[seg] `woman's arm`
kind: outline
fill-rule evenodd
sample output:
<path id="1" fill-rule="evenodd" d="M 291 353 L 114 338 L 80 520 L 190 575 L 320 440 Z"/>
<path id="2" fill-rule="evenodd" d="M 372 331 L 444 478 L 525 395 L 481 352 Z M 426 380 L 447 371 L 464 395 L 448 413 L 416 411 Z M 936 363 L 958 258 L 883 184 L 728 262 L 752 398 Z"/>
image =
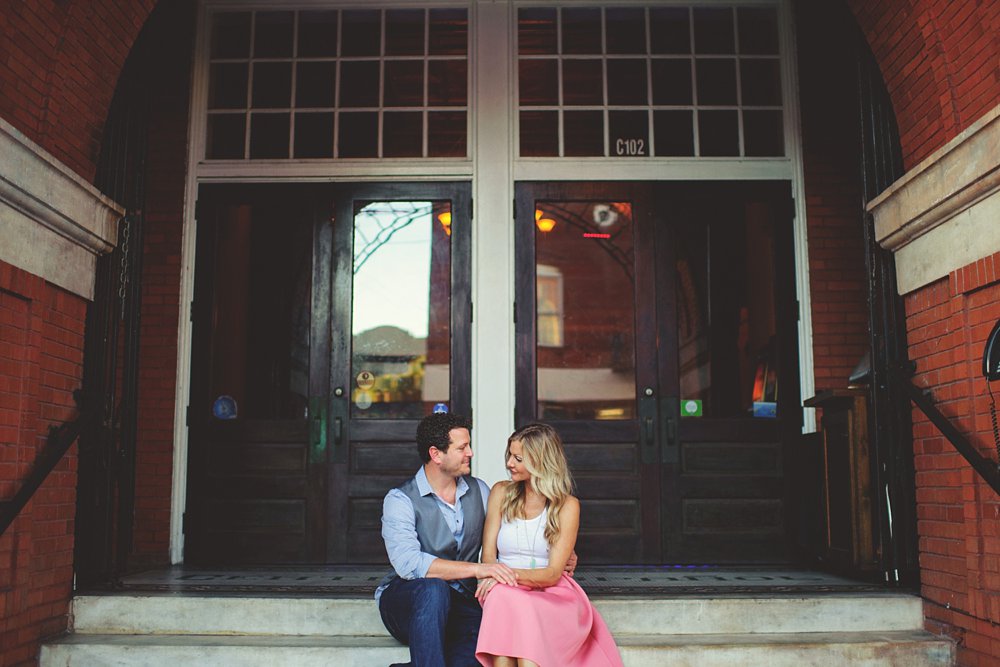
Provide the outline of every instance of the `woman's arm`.
<path id="1" fill-rule="evenodd" d="M 555 544 L 550 548 L 549 561 L 547 567 L 532 569 L 515 569 L 519 585 L 535 588 L 543 588 L 551 586 L 558 582 L 564 571 L 567 562 L 574 548 L 579 527 L 580 509 L 579 500 L 575 497 L 569 496 L 564 503 L 560 511 L 560 533 Z"/>
<path id="2" fill-rule="evenodd" d="M 501 523 L 501 507 L 507 481 L 499 481 L 492 487 L 489 497 L 486 516 L 483 531 L 481 562 L 486 563 L 498 563 L 497 539 Z"/>

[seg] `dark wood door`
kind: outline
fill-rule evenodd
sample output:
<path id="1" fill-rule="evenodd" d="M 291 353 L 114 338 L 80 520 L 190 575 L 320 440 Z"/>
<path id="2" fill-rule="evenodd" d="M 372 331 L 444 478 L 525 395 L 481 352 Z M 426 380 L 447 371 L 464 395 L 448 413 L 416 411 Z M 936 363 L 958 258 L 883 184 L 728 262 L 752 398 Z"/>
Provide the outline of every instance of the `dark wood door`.
<path id="1" fill-rule="evenodd" d="M 677 363 L 660 363 L 662 380 L 671 387 L 671 415 L 678 414 L 676 436 L 663 442 L 663 543 L 666 562 L 703 563 L 781 563 L 790 560 L 796 508 L 791 502 L 789 467 L 801 428 L 795 285 L 790 191 L 787 182 L 706 182 L 657 185 L 657 246 L 669 246 L 677 285 L 672 307 L 677 350 L 660 349 L 660 355 L 677 354 Z M 667 376 L 675 368 L 677 377 Z"/>
<path id="2" fill-rule="evenodd" d="M 387 490 L 411 476 L 420 464 L 413 441 L 418 420 L 436 408 L 468 414 L 470 406 L 470 274 L 471 204 L 468 184 L 419 184 L 203 186 L 200 194 L 190 426 L 188 503 L 185 560 L 193 564 L 369 563 L 386 561 L 380 537 L 381 501 Z"/>
<path id="3" fill-rule="evenodd" d="M 417 422 L 435 409 L 470 415 L 471 323 L 471 211 L 470 186 L 465 183 L 421 183 L 337 187 L 333 273 L 334 295 L 329 418 L 331 453 L 328 483 L 330 537 L 326 555 L 328 563 L 383 563 L 386 557 L 380 534 L 381 501 L 387 491 L 414 474 L 421 463 L 414 447 Z"/>
<path id="4" fill-rule="evenodd" d="M 671 273 L 656 273 L 650 189 L 630 184 L 520 184 L 516 188 L 516 275 L 517 425 L 539 420 L 553 424 L 562 435 L 581 499 L 582 521 L 577 550 L 593 563 L 657 562 L 660 558 L 660 481 L 657 441 L 661 389 L 656 349 L 658 331 L 669 338 L 672 329 L 658 326 L 656 294 L 670 294 Z"/>
<path id="5" fill-rule="evenodd" d="M 321 424 L 329 375 L 330 259 L 332 235 L 329 191 L 307 186 L 256 185 L 252 186 L 202 186 L 199 193 L 192 361 L 192 387 L 189 409 L 189 465 L 187 506 L 185 516 L 185 561 L 192 564 L 311 563 L 324 561 L 326 536 L 326 450 Z"/>
<path id="6" fill-rule="evenodd" d="M 583 506 L 579 550 L 589 562 L 636 563 L 779 562 L 787 560 L 785 494 L 782 461 L 799 418 L 791 241 L 787 184 L 683 183 L 519 184 L 517 188 L 517 424 L 540 420 L 552 423 L 563 435 Z M 756 405 L 754 400 L 757 375 L 761 377 Z"/>

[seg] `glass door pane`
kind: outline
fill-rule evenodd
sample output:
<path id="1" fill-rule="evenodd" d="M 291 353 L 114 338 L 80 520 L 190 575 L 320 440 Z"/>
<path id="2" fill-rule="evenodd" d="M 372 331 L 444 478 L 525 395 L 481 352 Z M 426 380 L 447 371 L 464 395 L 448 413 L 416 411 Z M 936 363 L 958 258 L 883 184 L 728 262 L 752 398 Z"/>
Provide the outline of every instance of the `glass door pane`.
<path id="1" fill-rule="evenodd" d="M 537 417 L 544 420 L 563 419 L 634 419 L 636 406 L 635 365 L 634 236 L 631 204 L 627 202 L 537 201 L 535 211 L 535 268 L 537 328 Z"/>
<path id="2" fill-rule="evenodd" d="M 351 400 L 351 417 L 355 419 L 420 418 L 429 413 L 435 404 L 450 402 L 451 201 L 434 201 L 373 201 L 356 203 L 354 219 L 351 377 L 355 379 Z"/>

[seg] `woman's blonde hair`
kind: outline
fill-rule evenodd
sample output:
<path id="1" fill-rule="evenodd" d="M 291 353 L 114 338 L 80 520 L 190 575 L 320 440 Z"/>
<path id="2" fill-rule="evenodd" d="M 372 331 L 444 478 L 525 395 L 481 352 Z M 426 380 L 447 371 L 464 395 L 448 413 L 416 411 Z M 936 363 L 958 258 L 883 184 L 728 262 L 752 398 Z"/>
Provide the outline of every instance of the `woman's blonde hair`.
<path id="1" fill-rule="evenodd" d="M 523 463 L 530 474 L 533 488 L 546 498 L 549 510 L 544 535 L 550 547 L 557 540 L 560 528 L 559 515 L 566 498 L 571 495 L 573 483 L 564 452 L 562 440 L 554 428 L 546 424 L 534 423 L 516 430 L 508 439 L 505 451 L 505 462 L 509 460 L 511 443 L 518 440 L 522 446 Z M 501 512 L 504 520 L 509 521 L 515 518 L 525 518 L 526 482 L 512 482 L 507 484 L 501 505 Z"/>

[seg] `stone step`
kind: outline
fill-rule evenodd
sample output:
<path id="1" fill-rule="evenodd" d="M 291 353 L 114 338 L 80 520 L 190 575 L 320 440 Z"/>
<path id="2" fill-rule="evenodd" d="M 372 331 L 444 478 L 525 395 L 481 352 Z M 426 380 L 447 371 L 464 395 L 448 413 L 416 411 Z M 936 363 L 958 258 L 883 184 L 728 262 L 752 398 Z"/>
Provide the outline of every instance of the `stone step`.
<path id="1" fill-rule="evenodd" d="M 952 643 L 922 631 L 891 632 L 730 634 L 694 635 L 624 635 L 618 640 L 625 667 L 730 667 L 734 665 L 778 667 L 823 667 L 848 664 L 854 667 L 946 667 L 955 663 Z M 115 667 L 129 665 L 160 667 L 195 664 L 201 667 L 277 667 L 285 665 L 299 667 L 369 667 L 407 660 L 407 650 L 387 637 L 341 637 L 145 635 L 121 635 L 75 634 L 42 647 L 39 667 Z"/>
<path id="2" fill-rule="evenodd" d="M 655 635 L 659 634 L 682 635 L 757 633 L 794 633 L 879 631 L 887 632 L 919 630 L 923 627 L 922 604 L 918 596 L 894 593 L 853 593 L 804 596 L 685 597 L 670 599 L 650 599 L 602 597 L 593 600 L 613 634 Z M 373 599 L 340 599 L 305 597 L 264 597 L 137 595 L 78 596 L 73 603 L 73 630 L 79 634 L 303 635 L 387 637 Z"/>

